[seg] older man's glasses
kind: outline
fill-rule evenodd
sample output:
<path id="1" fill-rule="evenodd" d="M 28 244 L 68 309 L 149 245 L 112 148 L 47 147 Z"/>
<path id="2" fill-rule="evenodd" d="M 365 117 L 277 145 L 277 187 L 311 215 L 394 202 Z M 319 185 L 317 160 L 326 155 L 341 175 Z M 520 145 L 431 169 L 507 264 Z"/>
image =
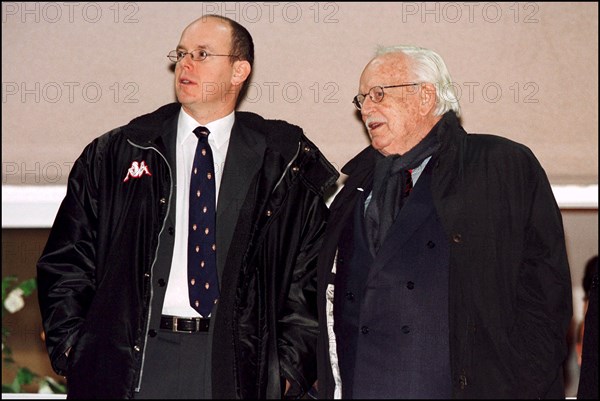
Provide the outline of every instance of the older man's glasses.
<path id="1" fill-rule="evenodd" d="M 353 103 L 358 110 L 361 110 L 367 94 L 374 103 L 378 103 L 382 101 L 384 97 L 384 89 L 393 88 L 412 86 L 420 85 L 417 83 L 407 83 L 405 84 L 394 85 L 382 86 L 377 86 L 373 87 L 365 94 L 360 94 L 356 95 L 353 99 Z"/>
<path id="2" fill-rule="evenodd" d="M 237 55 L 225 54 L 213 54 L 209 53 L 205 50 L 201 49 L 197 49 L 190 52 L 186 52 L 182 50 L 174 50 L 170 52 L 167 56 L 172 63 L 176 63 L 182 60 L 188 53 L 193 61 L 202 61 L 209 57 L 217 56 L 226 57 L 238 57 Z"/>

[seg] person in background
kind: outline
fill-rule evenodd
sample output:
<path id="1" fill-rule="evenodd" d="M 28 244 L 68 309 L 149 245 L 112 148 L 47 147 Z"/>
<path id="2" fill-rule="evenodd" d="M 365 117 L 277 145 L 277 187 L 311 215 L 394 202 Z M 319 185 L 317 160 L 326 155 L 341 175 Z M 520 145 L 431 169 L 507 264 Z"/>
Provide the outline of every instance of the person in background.
<path id="1" fill-rule="evenodd" d="M 583 281 L 583 285 L 585 292 L 584 323 L 581 328 L 581 356 L 579 381 L 577 395 L 577 399 L 598 399 L 598 302 L 598 256 L 596 255 L 587 262 Z"/>
<path id="2" fill-rule="evenodd" d="M 342 172 L 349 177 L 331 205 L 326 237 L 318 262 L 318 299 L 320 331 L 318 350 L 319 398 L 367 399 L 530 398 L 565 398 L 562 367 L 568 352 L 566 337 L 572 314 L 571 281 L 561 214 L 545 172 L 529 147 L 495 135 L 466 133 L 459 121 L 460 109 L 451 78 L 443 59 L 433 50 L 409 46 L 382 48 L 364 68 L 354 100 L 372 143 L 344 166 Z"/>
<path id="3" fill-rule="evenodd" d="M 584 276 L 582 280 L 582 286 L 584 291 L 583 304 L 583 313 L 584 319 L 577 325 L 576 342 L 576 348 L 578 360 L 578 366 L 581 366 L 582 350 L 584 333 L 585 323 L 585 317 L 589 304 L 589 299 L 591 287 L 593 281 L 593 277 L 597 270 L 598 255 L 596 255 L 589 259 L 586 263 L 584 271 Z"/>
<path id="4" fill-rule="evenodd" d="M 174 64 L 176 101 L 92 140 L 74 164 L 66 193 L 37 266 L 39 300 L 50 360 L 57 373 L 67 376 L 68 398 L 249 399 L 300 398 L 316 380 L 317 313 L 316 308 L 316 261 L 329 213 L 323 198 L 324 190 L 337 181 L 338 173 L 298 126 L 279 120 L 267 120 L 256 114 L 235 110 L 254 63 L 254 45 L 250 33 L 237 22 L 214 14 L 198 18 L 186 27 L 176 48 L 167 55 Z"/>

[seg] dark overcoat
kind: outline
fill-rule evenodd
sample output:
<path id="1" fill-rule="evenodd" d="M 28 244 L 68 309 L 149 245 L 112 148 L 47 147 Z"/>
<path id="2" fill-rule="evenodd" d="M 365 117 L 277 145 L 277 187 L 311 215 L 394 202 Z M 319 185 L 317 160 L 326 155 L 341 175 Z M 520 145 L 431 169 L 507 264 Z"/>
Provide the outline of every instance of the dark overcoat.
<path id="1" fill-rule="evenodd" d="M 431 192 L 436 210 L 445 231 L 450 253 L 448 301 L 450 360 L 453 398 L 564 398 L 564 383 L 562 369 L 568 350 L 566 339 L 572 312 L 571 282 L 561 213 L 544 170 L 530 149 L 523 145 L 498 136 L 466 133 L 452 111 L 443 116 L 436 134 L 441 145 L 432 170 Z M 318 348 L 319 398 L 333 398 L 335 385 L 330 356 L 330 345 L 327 327 L 327 292 L 341 231 L 362 195 L 358 188 L 370 187 L 377 152 L 369 146 L 341 169 L 348 177 L 344 187 L 332 203 L 326 237 L 318 262 L 318 298 L 320 331 Z"/>

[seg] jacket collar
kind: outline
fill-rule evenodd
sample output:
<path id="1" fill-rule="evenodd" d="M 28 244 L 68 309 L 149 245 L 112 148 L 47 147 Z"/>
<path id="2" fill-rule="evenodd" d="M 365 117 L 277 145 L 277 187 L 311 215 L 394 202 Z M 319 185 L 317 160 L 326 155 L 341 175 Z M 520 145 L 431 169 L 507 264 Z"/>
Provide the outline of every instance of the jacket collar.
<path id="1" fill-rule="evenodd" d="M 249 112 L 236 111 L 236 120 L 235 124 L 258 133 L 265 138 L 267 148 L 275 151 L 281 154 L 285 160 L 291 160 L 297 152 L 298 145 L 302 138 L 303 134 L 303 130 L 299 127 L 282 120 L 267 120 L 257 114 Z"/>
<path id="2" fill-rule="evenodd" d="M 443 115 L 441 119 L 432 129 L 438 140 L 442 147 L 449 146 L 459 138 L 464 131 L 460 125 L 460 123 L 454 111 L 448 111 Z M 342 173 L 350 176 L 364 171 L 373 169 L 374 164 L 380 159 L 384 157 L 381 153 L 376 150 L 371 146 L 368 146 L 342 167 Z"/>
<path id="3" fill-rule="evenodd" d="M 172 119 L 176 119 L 182 104 L 176 103 L 171 103 L 160 108 L 150 113 L 138 117 L 132 120 L 124 127 L 125 135 L 134 142 L 141 143 L 153 142 L 159 137 L 165 134 L 165 125 L 169 123 Z"/>

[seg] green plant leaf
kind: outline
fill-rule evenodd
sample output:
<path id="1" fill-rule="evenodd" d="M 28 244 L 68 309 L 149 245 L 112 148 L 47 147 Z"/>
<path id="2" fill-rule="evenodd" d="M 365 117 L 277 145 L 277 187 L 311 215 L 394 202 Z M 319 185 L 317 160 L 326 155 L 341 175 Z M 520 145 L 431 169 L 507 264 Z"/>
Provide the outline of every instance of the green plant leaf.
<path id="1" fill-rule="evenodd" d="M 19 393 L 21 390 L 21 384 L 19 380 L 19 379 L 18 375 L 13 381 L 11 385 L 12 391 L 14 393 Z"/>
<path id="2" fill-rule="evenodd" d="M 3 277 L 2 282 L 2 301 L 4 304 L 5 297 L 6 299 L 6 294 L 8 290 L 12 283 L 17 281 L 17 277 L 13 275 L 11 275 Z"/>
<path id="3" fill-rule="evenodd" d="M 37 283 L 35 278 L 31 278 L 26 280 L 25 280 L 18 285 L 18 288 L 21 288 L 23 291 L 23 296 L 27 296 L 31 295 L 36 288 L 37 287 Z"/>
<path id="4" fill-rule="evenodd" d="M 44 378 L 40 380 L 40 388 L 45 385 L 47 385 L 52 392 L 56 394 L 66 394 L 67 390 L 66 385 L 64 385 L 56 381 L 52 378 L 48 376 L 45 376 Z"/>
<path id="5" fill-rule="evenodd" d="M 37 374 L 33 373 L 30 369 L 25 367 L 20 367 L 17 373 L 16 380 L 18 380 L 21 385 L 25 385 L 30 384 L 34 381 L 34 379 L 39 377 Z"/>
<path id="6" fill-rule="evenodd" d="M 62 394 L 66 394 L 67 390 L 66 385 L 62 384 L 47 376 L 42 378 L 28 368 L 19 366 L 12 357 L 12 351 L 8 344 L 8 339 L 10 335 L 9 329 L 3 323 L 2 328 L 3 351 L 2 349 L 3 363 L 3 367 L 9 367 L 13 370 L 16 369 L 16 376 L 10 385 L 2 384 L 2 393 L 20 393 L 25 385 L 36 384 L 38 388 L 45 387 L 44 391 Z M 37 282 L 36 278 L 27 279 L 19 283 L 18 277 L 14 275 L 9 275 L 2 278 L 2 317 L 4 321 L 5 311 L 4 303 L 8 294 L 15 289 L 21 289 L 23 298 L 29 296 L 37 289 Z"/>
<path id="7" fill-rule="evenodd" d="M 13 387 L 11 386 L 6 385 L 2 384 L 2 393 L 14 393 Z"/>

